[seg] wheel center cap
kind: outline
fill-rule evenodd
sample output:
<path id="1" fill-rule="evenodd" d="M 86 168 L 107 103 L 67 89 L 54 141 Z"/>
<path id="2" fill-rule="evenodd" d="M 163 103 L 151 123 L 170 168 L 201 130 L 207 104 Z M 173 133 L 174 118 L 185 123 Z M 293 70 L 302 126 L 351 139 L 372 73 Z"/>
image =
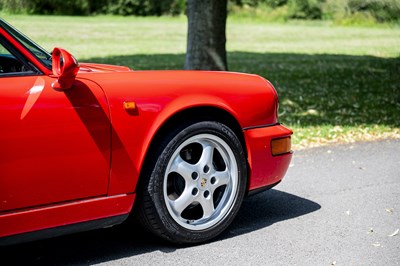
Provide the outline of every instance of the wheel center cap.
<path id="1" fill-rule="evenodd" d="M 203 190 L 207 185 L 207 179 L 203 177 L 203 178 L 200 179 L 200 185 Z"/>

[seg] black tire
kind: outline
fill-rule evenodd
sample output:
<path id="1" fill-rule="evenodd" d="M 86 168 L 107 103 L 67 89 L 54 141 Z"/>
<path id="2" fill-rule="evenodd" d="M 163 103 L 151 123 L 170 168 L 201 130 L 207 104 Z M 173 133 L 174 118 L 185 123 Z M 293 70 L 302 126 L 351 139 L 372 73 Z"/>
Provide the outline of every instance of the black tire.
<path id="1" fill-rule="evenodd" d="M 230 128 L 218 122 L 208 121 L 203 121 L 172 130 L 150 155 L 153 162 L 147 164 L 142 176 L 143 180 L 139 187 L 138 196 L 135 206 L 140 223 L 152 233 L 169 241 L 180 244 L 194 244 L 204 242 L 217 236 L 228 227 L 236 215 L 244 198 L 247 180 L 246 158 L 240 141 Z"/>

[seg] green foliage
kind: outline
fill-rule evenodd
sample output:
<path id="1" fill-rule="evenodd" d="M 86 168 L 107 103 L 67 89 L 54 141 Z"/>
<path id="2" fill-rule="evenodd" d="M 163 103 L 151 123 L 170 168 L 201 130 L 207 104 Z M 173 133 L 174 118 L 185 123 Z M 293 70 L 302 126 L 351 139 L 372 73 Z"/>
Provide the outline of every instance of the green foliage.
<path id="1" fill-rule="evenodd" d="M 290 18 L 301 19 L 321 19 L 322 17 L 322 5 L 324 1 L 325 0 L 288 0 L 289 13 L 288 14 Z"/>
<path id="2" fill-rule="evenodd" d="M 252 13 L 260 13 L 253 10 L 261 9 L 268 10 L 265 14 L 267 16 L 272 14 L 270 13 L 277 13 L 286 18 L 285 20 L 289 18 L 300 19 L 322 19 L 322 5 L 326 0 L 231 0 L 231 8 L 233 11 L 237 11 L 237 8 L 232 7 L 232 4 L 237 6 L 243 9 L 251 10 Z M 278 13 L 275 9 L 279 9 Z"/>
<path id="3" fill-rule="evenodd" d="M 288 0 L 231 0 L 230 2 L 238 6 L 247 6 L 256 7 L 264 5 L 274 8 L 280 6 L 287 4 Z"/>
<path id="4" fill-rule="evenodd" d="M 369 13 L 377 20 L 381 22 L 387 21 L 398 20 L 400 19 L 400 0 L 348 0 L 348 4 L 350 12 L 355 13 L 359 12 L 361 13 L 366 12 L 364 13 Z"/>
<path id="5" fill-rule="evenodd" d="M 373 24 L 377 22 L 400 22 L 400 0 L 325 0 L 325 3 L 323 7 L 324 18 L 334 20 L 340 24 Z"/>
<path id="6" fill-rule="evenodd" d="M 28 8 L 27 1 L 21 0 L 0 0 L 0 9 L 9 13 L 26 13 Z"/>
<path id="7" fill-rule="evenodd" d="M 400 22 L 400 0 L 231 0 L 229 8 L 231 14 L 237 14 L 242 17 L 246 15 L 250 17 L 264 17 L 265 20 L 273 20 L 286 21 L 289 19 L 324 19 L 333 20 L 341 24 L 374 24 L 377 22 Z"/>
<path id="8" fill-rule="evenodd" d="M 29 2 L 29 13 L 36 14 L 52 14 L 75 15 L 73 14 L 82 15 L 88 15 L 88 1 L 82 0 L 76 0 L 78 1 L 70 0 L 60 0 L 56 1 L 52 0 L 33 0 Z"/>
<path id="9" fill-rule="evenodd" d="M 115 0 L 110 3 L 108 8 L 109 12 L 113 14 L 124 15 L 128 15 L 147 16 L 154 15 L 159 16 L 167 14 L 173 15 L 177 15 L 183 13 L 185 9 L 185 0 L 165 0 L 161 1 L 155 0 Z"/>
<path id="10" fill-rule="evenodd" d="M 23 13 L 31 14 L 54 15 L 89 15 L 99 13 L 101 13 L 105 11 L 104 7 L 108 5 L 111 0 L 0 0 L 0 9 L 8 13 L 20 14 Z"/>
<path id="11" fill-rule="evenodd" d="M 90 15 L 104 13 L 108 13 L 122 15 L 130 15 L 145 16 L 156 15 L 158 16 L 167 14 L 170 15 L 177 15 L 184 12 L 186 5 L 186 0 L 165 0 L 161 1 L 155 0 L 0 0 L 0 9 L 8 13 L 19 14 L 24 13 L 31 14 L 54 15 Z"/>
<path id="12" fill-rule="evenodd" d="M 230 15 L 242 17 L 255 18 L 260 18 L 266 21 L 286 21 L 293 19 L 316 20 L 316 19 L 333 20 L 338 24 L 365 25 L 370 25 L 378 23 L 400 23 L 400 0 L 229 0 L 228 8 Z M 0 0 L 0 11 L 7 13 L 18 14 L 40 14 L 63 15 L 81 15 L 108 14 L 144 16 L 178 15 L 185 13 L 186 5 L 186 0 L 74 0 Z"/>

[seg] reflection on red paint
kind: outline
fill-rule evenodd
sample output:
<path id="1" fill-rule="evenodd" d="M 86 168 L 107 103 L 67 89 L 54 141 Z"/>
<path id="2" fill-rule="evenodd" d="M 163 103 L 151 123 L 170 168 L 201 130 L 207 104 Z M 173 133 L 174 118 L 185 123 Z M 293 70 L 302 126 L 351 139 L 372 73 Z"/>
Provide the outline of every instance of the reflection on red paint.
<path id="1" fill-rule="evenodd" d="M 20 118 L 22 121 L 32 108 L 35 103 L 41 94 L 45 86 L 45 81 L 42 77 L 38 77 L 35 82 L 32 88 L 28 90 L 27 95 L 28 93 L 28 97 L 24 106 L 21 114 Z"/>

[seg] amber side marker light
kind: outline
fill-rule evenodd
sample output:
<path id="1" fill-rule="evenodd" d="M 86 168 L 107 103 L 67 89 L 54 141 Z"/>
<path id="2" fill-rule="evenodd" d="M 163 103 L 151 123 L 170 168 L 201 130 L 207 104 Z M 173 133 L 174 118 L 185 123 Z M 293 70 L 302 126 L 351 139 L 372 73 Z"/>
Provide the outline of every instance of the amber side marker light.
<path id="1" fill-rule="evenodd" d="M 123 104 L 124 108 L 127 110 L 135 110 L 136 108 L 136 103 L 133 101 L 125 101 Z"/>
<path id="2" fill-rule="evenodd" d="M 139 110 L 137 104 L 133 101 L 125 101 L 123 104 L 123 106 L 125 110 L 128 114 L 132 116 L 135 116 L 139 115 Z"/>
<path id="3" fill-rule="evenodd" d="M 273 156 L 286 154 L 291 152 L 291 136 L 277 139 L 273 139 L 271 142 L 271 151 Z"/>

